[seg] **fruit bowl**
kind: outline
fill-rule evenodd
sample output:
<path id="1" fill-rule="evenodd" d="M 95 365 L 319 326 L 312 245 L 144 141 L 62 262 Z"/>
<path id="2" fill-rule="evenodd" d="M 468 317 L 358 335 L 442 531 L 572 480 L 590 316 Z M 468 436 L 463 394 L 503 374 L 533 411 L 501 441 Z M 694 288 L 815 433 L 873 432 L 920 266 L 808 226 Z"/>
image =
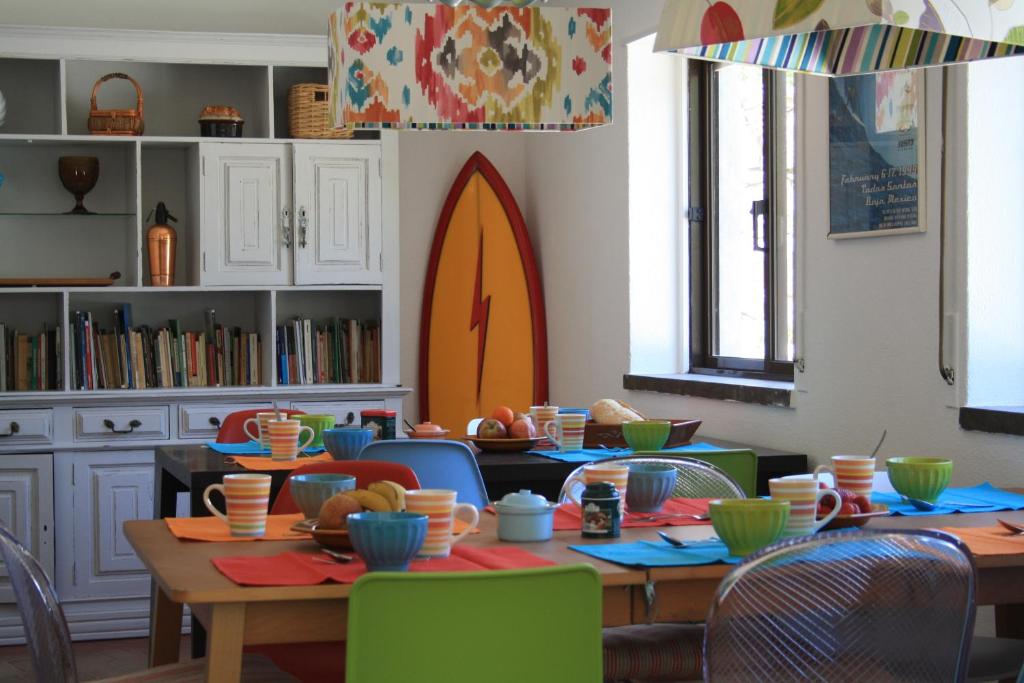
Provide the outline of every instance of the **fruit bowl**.
<path id="1" fill-rule="evenodd" d="M 883 504 L 872 504 L 872 511 L 867 513 L 862 513 L 850 515 L 838 515 L 823 528 L 829 530 L 850 528 L 863 526 L 874 517 L 886 516 L 891 514 L 889 508 Z"/>
<path id="2" fill-rule="evenodd" d="M 471 442 L 478 448 L 483 451 L 496 452 L 519 452 L 531 450 L 544 439 L 538 438 L 511 438 L 489 439 L 482 438 L 475 436 L 465 436 L 464 439 Z"/>
<path id="3" fill-rule="evenodd" d="M 334 550 L 343 551 L 351 551 L 353 548 L 348 530 L 333 530 L 319 529 L 314 525 L 311 531 L 314 540 L 323 547 Z"/>

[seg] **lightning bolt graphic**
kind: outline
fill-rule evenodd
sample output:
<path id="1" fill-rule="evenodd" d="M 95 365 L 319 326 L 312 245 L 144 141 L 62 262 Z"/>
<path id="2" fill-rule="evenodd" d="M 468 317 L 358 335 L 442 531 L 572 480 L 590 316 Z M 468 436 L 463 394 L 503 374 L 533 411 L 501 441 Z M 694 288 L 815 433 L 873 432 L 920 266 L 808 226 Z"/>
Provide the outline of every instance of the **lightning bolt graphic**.
<path id="1" fill-rule="evenodd" d="M 483 375 L 483 370 L 491 299 L 490 295 L 483 297 L 482 287 L 483 275 L 483 263 L 484 249 L 483 236 L 481 232 L 479 248 L 477 271 L 473 298 L 470 331 L 478 330 L 478 364 L 477 387 L 477 399 L 480 399 Z"/>

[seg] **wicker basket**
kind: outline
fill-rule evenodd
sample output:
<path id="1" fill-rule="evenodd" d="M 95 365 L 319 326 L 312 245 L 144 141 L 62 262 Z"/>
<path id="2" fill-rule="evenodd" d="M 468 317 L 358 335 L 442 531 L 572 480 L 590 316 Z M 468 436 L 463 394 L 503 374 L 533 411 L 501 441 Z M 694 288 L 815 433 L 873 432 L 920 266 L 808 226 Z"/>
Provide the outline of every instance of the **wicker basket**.
<path id="1" fill-rule="evenodd" d="M 139 84 L 129 76 L 123 73 L 110 73 L 100 78 L 93 87 L 90 104 L 90 112 L 88 120 L 88 130 L 95 135 L 120 135 L 135 136 L 140 135 L 144 132 L 143 109 L 143 95 Z M 128 80 L 135 88 L 137 101 L 135 109 L 97 109 L 97 93 L 100 85 L 109 80 L 117 78 Z"/>
<path id="2" fill-rule="evenodd" d="M 325 85 L 308 83 L 294 85 L 290 88 L 288 101 L 289 107 L 289 135 L 294 138 L 337 139 L 351 138 L 354 132 L 350 129 L 335 130 L 330 126 L 328 118 L 329 102 L 329 88 Z"/>

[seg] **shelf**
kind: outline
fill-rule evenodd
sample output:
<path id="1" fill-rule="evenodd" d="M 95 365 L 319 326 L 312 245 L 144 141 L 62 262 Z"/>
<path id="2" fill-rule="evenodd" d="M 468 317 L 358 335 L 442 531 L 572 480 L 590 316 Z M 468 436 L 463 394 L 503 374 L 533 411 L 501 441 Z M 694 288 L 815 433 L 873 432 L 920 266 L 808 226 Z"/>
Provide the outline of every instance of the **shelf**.
<path id="1" fill-rule="evenodd" d="M 14 212 L 0 211 L 0 217 L 60 217 L 65 216 L 69 217 L 82 218 L 119 217 L 133 217 L 137 214 L 134 212 L 98 212 L 87 214 L 73 214 L 65 212 Z"/>

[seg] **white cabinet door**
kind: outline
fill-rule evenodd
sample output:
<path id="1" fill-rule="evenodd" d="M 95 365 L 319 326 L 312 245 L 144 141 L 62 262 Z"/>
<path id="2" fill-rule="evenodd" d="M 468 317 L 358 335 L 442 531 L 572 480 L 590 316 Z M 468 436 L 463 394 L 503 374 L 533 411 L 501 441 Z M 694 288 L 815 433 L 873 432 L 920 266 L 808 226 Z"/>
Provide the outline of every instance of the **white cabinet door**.
<path id="1" fill-rule="evenodd" d="M 153 518 L 153 495 L 154 456 L 152 451 L 110 451 L 97 453 L 83 452 L 59 453 L 55 457 L 56 516 L 63 521 L 57 530 L 57 541 L 62 551 L 58 558 L 56 577 L 58 592 L 62 600 L 100 598 L 144 597 L 149 595 L 150 577 L 123 534 L 124 521 Z"/>
<path id="2" fill-rule="evenodd" d="M 202 252 L 200 256 L 200 282 L 204 285 L 285 285 L 291 283 L 290 226 L 291 165 L 288 145 L 200 143 L 202 225 Z"/>
<path id="3" fill-rule="evenodd" d="M 382 282 L 381 172 L 381 152 L 379 146 L 359 145 L 334 146 L 314 144 L 294 144 L 294 199 L 296 232 L 295 251 L 295 285 L 329 284 L 378 284 Z"/>
<path id="4" fill-rule="evenodd" d="M 0 456 L 0 520 L 40 563 L 51 578 L 54 573 L 53 474 L 53 456 L 49 454 L 12 454 Z M 14 603 L 15 599 L 6 570 L 0 561 L 0 603 Z"/>

